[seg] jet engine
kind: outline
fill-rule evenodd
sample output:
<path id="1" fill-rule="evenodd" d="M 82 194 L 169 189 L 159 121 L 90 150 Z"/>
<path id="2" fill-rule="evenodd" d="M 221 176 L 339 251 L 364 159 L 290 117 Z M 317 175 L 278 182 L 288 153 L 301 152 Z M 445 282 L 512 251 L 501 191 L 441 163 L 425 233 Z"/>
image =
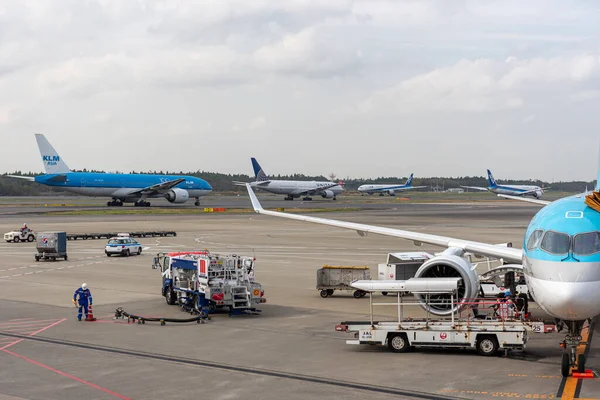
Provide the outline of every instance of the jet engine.
<path id="1" fill-rule="evenodd" d="M 543 195 L 543 191 L 539 190 L 538 190 L 534 192 L 533 195 L 536 199 L 540 199 L 542 196 Z"/>
<path id="2" fill-rule="evenodd" d="M 466 259 L 453 253 L 461 253 L 460 249 L 456 249 L 450 248 L 441 254 L 425 262 L 417 271 L 415 275 L 416 278 L 430 278 L 457 277 L 462 278 L 458 284 L 458 292 L 454 297 L 454 302 L 467 301 L 477 297 L 479 288 L 479 277 L 475 270 L 473 265 Z M 424 309 L 428 310 L 430 313 L 441 316 L 448 316 L 461 309 L 460 305 L 452 305 L 451 294 L 433 294 L 429 295 L 429 302 L 433 304 L 426 304 L 426 299 L 425 295 L 415 294 L 415 298 L 419 299 Z"/>
<path id="3" fill-rule="evenodd" d="M 335 193 L 331 190 L 326 190 L 322 192 L 321 195 L 324 198 L 331 198 L 335 197 Z"/>
<path id="4" fill-rule="evenodd" d="M 394 196 L 395 194 L 396 193 L 392 190 L 391 190 L 386 191 L 388 192 L 389 196 Z"/>
<path id="5" fill-rule="evenodd" d="M 171 203 L 179 204 L 184 203 L 189 199 L 189 194 L 187 190 L 178 188 L 175 188 L 170 190 L 165 194 L 165 198 Z"/>

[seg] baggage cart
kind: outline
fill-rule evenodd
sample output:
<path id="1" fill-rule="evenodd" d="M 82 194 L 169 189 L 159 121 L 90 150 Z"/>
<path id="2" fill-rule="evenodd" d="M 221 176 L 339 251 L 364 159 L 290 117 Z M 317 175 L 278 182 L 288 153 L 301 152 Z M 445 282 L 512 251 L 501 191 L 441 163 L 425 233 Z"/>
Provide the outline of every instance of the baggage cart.
<path id="1" fill-rule="evenodd" d="M 350 283 L 355 280 L 371 280 L 369 266 L 334 266 L 324 265 L 323 267 L 317 270 L 317 285 L 316 287 L 320 292 L 321 297 L 325 298 L 333 295 L 335 290 L 354 291 L 353 296 L 356 298 L 364 297 L 367 292 L 361 290 L 357 290 L 351 287 Z"/>
<path id="2" fill-rule="evenodd" d="M 67 252 L 67 241 L 66 232 L 40 232 L 36 239 L 36 248 L 37 252 L 35 255 L 35 261 L 41 260 L 39 259 L 56 261 L 57 258 L 62 258 L 66 261 L 68 259 Z"/>

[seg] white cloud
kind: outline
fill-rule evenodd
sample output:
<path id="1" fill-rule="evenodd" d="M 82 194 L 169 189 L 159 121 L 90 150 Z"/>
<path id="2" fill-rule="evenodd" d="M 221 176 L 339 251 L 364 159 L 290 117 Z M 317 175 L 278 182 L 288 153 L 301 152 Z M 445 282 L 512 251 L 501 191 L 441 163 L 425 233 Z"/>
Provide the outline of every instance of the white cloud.
<path id="1" fill-rule="evenodd" d="M 405 80 L 398 84 L 375 93 L 358 105 L 358 110 L 365 114 L 376 113 L 400 113 L 442 111 L 482 112 L 496 110 L 520 108 L 538 91 L 546 90 L 548 84 L 566 93 L 576 85 L 594 78 L 600 75 L 600 58 L 595 54 L 584 54 L 575 56 L 519 60 L 514 57 L 508 57 L 505 62 L 490 59 L 462 60 L 451 66 L 436 69 L 430 72 Z"/>
<path id="2" fill-rule="evenodd" d="M 270 72 L 276 72 L 296 74 L 304 74 L 310 76 L 329 76 L 343 73 L 359 65 L 361 56 L 360 50 L 341 42 L 332 32 L 327 32 L 323 29 L 315 28 L 308 28 L 296 34 L 285 35 L 278 43 L 265 46 L 256 51 L 253 56 L 256 67 L 260 70 Z"/>
<path id="3" fill-rule="evenodd" d="M 259 116 L 255 118 L 248 124 L 248 129 L 251 130 L 257 130 L 265 127 L 266 125 L 266 118 L 263 116 Z"/>

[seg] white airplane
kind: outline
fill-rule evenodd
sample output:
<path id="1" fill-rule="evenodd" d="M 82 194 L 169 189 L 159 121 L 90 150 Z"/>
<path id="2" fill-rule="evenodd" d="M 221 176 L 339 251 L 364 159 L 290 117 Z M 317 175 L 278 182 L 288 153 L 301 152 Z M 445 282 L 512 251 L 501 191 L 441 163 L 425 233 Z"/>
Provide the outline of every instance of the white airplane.
<path id="1" fill-rule="evenodd" d="M 544 188 L 538 186 L 530 185 L 498 185 L 495 180 L 490 170 L 488 168 L 487 172 L 488 176 L 489 187 L 485 188 L 483 187 L 461 186 L 461 187 L 469 189 L 473 189 L 483 191 L 489 191 L 496 194 L 500 195 L 519 196 L 531 196 L 538 199 L 541 198 L 544 192 Z"/>
<path id="2" fill-rule="evenodd" d="M 477 298 L 479 289 L 479 277 L 468 258 L 467 253 L 499 259 L 509 263 L 500 268 L 510 269 L 525 276 L 526 283 L 531 295 L 540 308 L 556 319 L 559 330 L 567 326 L 568 333 L 561 345 L 565 350 L 561 365 L 562 376 L 569 376 L 574 365 L 581 373 L 585 367 L 585 355 L 577 355 L 577 348 L 582 340 L 581 333 L 585 322 L 591 323 L 592 319 L 600 313 L 600 201 L 596 210 L 587 205 L 585 194 L 568 197 L 546 204 L 531 221 L 525 233 L 523 249 L 410 231 L 294 214 L 264 210 L 253 192 L 251 185 L 246 184 L 255 213 L 354 230 L 362 237 L 370 233 L 395 237 L 411 241 L 416 245 L 427 244 L 447 248 L 443 252 L 425 262 L 416 273 L 415 278 L 450 277 L 461 277 L 458 296 L 461 300 Z M 435 315 L 450 315 L 460 308 L 448 299 L 445 305 L 422 305 Z M 388 281 L 391 285 L 397 281 Z"/>
<path id="3" fill-rule="evenodd" d="M 260 189 L 267 192 L 286 195 L 285 200 L 293 200 L 302 196 L 304 200 L 312 200 L 311 195 L 319 195 L 325 198 L 336 200 L 336 196 L 344 191 L 341 181 L 337 183 L 329 181 L 313 181 L 279 180 L 271 180 L 266 174 L 255 158 L 251 158 L 252 163 L 257 181 L 249 183 L 252 187 Z M 233 182 L 238 185 L 245 185 L 245 182 Z"/>
<path id="4" fill-rule="evenodd" d="M 405 191 L 406 190 L 422 188 L 427 186 L 418 186 L 416 187 L 412 186 L 413 175 L 412 172 L 406 183 L 402 184 L 366 184 L 359 186 L 358 190 L 362 195 L 366 193 L 370 195 L 377 193 L 381 196 L 387 193 L 391 196 L 395 196 L 395 192 Z"/>

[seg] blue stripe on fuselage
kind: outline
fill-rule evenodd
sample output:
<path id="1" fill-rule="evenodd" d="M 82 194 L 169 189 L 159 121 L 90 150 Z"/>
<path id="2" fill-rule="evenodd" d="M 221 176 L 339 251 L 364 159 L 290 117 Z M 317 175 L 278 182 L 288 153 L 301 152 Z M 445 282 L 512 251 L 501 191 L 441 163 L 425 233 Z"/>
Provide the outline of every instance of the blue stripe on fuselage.
<path id="1" fill-rule="evenodd" d="M 62 187 L 71 187 L 76 188 L 80 187 L 99 188 L 125 188 L 141 189 L 172 180 L 184 178 L 186 180 L 175 187 L 185 189 L 212 190 L 212 187 L 204 180 L 200 178 L 189 176 L 161 175 L 147 174 L 123 174 L 72 172 L 63 174 L 47 174 L 35 177 L 35 182 L 49 186 Z M 60 179 L 63 177 L 67 179 Z"/>
<path id="2" fill-rule="evenodd" d="M 370 189 L 364 189 L 362 190 L 375 192 L 378 191 L 385 191 L 398 189 L 407 188 L 411 188 L 412 186 L 399 185 L 397 186 L 391 186 L 382 188 Z"/>

